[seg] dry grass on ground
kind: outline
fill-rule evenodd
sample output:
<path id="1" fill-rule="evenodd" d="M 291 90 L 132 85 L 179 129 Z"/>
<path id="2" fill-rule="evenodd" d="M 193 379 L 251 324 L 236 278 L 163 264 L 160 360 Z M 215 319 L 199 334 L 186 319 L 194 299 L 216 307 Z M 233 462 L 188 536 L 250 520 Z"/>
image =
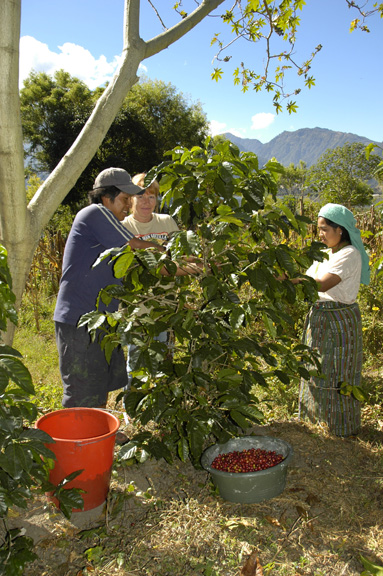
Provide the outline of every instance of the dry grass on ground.
<path id="1" fill-rule="evenodd" d="M 383 422 L 374 415 L 374 423 L 366 422 L 359 437 L 355 439 L 341 439 L 330 435 L 323 429 L 308 426 L 295 421 L 274 423 L 251 431 L 283 438 L 294 447 L 294 458 L 289 470 L 286 489 L 279 497 L 259 504 L 234 504 L 224 501 L 215 493 L 207 473 L 186 464 L 178 463 L 171 466 L 162 461 L 148 461 L 141 466 L 119 467 L 114 472 L 107 510 L 90 519 L 88 524 L 79 521 L 81 514 L 70 522 L 57 513 L 44 509 L 43 501 L 35 503 L 25 518 L 16 518 L 38 541 L 36 548 L 38 559 L 25 570 L 25 576 L 80 576 L 84 575 L 151 576 L 239 576 L 241 568 L 250 553 L 256 550 L 264 574 L 291 576 L 359 576 L 363 570 L 361 555 L 383 566 Z"/>

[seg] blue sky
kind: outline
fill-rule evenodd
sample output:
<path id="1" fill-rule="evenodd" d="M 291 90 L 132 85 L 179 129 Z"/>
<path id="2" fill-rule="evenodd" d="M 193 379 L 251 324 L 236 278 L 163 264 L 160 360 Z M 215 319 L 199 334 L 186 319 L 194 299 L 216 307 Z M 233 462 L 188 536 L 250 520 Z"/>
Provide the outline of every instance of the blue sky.
<path id="1" fill-rule="evenodd" d="M 271 95 L 249 90 L 246 94 L 233 84 L 233 70 L 242 61 L 260 71 L 264 55 L 262 47 L 246 42 L 234 45 L 228 52 L 232 57 L 229 62 L 220 64 L 224 71 L 224 77 L 217 83 L 211 79 L 215 49 L 209 44 L 215 32 L 221 32 L 222 38 L 231 39 L 229 29 L 216 17 L 209 17 L 182 39 L 161 53 L 143 62 L 140 72 L 148 77 L 171 83 L 190 100 L 200 102 L 211 126 L 212 133 L 231 132 L 244 138 L 255 138 L 265 143 L 284 131 L 318 127 L 343 132 L 350 132 L 379 142 L 383 142 L 383 113 L 382 106 L 383 84 L 382 65 L 383 43 L 383 20 L 376 15 L 367 22 L 372 33 L 349 32 L 350 22 L 357 16 L 348 8 L 345 0 L 309 0 L 301 13 L 302 24 L 295 50 L 295 59 L 302 63 L 319 43 L 323 46 L 313 63 L 312 72 L 317 84 L 310 90 L 303 90 L 295 99 L 299 107 L 296 114 L 282 113 L 276 116 Z M 84 81 L 93 88 L 110 80 L 118 65 L 122 47 L 123 23 L 123 0 L 22 0 L 20 59 L 20 81 L 33 69 L 53 74 L 56 69 L 63 68 Z M 148 0 L 142 0 L 140 34 L 146 40 L 162 32 L 163 28 Z M 152 0 L 168 28 L 178 19 L 171 9 L 175 0 Z M 292 90 L 298 86 L 296 77 L 292 73 L 288 85 Z M 184 0 L 183 5 L 186 10 L 197 5 L 191 0 Z M 229 9 L 233 2 L 229 0 L 223 4 L 223 9 Z"/>

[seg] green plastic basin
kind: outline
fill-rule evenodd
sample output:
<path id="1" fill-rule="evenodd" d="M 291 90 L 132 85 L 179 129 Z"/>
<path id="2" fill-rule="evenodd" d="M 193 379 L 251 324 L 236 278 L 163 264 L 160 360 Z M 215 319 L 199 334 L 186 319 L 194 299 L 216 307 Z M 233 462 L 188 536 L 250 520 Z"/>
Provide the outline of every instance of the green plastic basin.
<path id="1" fill-rule="evenodd" d="M 293 447 L 287 442 L 277 438 L 266 436 L 245 436 L 238 438 L 234 438 L 223 444 L 215 444 L 206 449 L 201 458 L 201 463 L 204 469 L 208 471 L 222 498 L 230 502 L 247 503 L 261 502 L 277 496 L 285 489 L 288 466 L 293 456 Z M 214 469 L 211 465 L 213 461 L 219 454 L 250 449 L 251 448 L 273 451 L 284 456 L 284 460 L 275 466 L 261 471 L 242 473 L 231 473 Z"/>

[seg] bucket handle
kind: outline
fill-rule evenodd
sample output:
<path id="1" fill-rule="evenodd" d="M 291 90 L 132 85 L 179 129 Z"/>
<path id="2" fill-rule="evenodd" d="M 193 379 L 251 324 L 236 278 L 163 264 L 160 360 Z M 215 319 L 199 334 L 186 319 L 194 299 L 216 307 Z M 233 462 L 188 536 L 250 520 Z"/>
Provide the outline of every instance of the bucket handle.
<path id="1" fill-rule="evenodd" d="M 79 447 L 86 446 L 98 443 L 106 438 L 103 436 L 87 442 L 81 441 L 79 441 L 75 443 L 76 447 Z"/>

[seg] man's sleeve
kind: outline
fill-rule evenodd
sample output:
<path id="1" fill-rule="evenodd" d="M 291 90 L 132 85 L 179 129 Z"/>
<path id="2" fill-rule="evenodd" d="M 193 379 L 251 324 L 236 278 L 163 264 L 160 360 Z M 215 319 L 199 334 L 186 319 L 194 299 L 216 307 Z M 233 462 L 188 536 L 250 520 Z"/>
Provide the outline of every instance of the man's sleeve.
<path id="1" fill-rule="evenodd" d="M 88 219 L 88 223 L 91 227 L 95 237 L 100 241 L 98 242 L 107 248 L 111 248 L 121 246 L 129 242 L 134 236 L 128 229 L 124 227 L 120 221 L 114 216 L 112 212 L 100 204 L 96 204 L 97 210 L 96 209 L 92 215 L 93 216 L 91 220 Z"/>

